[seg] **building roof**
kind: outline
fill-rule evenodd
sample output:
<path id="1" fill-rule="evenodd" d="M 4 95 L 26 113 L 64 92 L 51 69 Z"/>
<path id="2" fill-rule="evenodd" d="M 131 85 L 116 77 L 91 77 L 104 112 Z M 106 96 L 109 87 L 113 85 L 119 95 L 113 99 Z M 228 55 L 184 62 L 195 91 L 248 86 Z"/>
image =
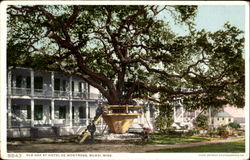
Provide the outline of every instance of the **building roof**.
<path id="1" fill-rule="evenodd" d="M 220 110 L 215 112 L 211 115 L 214 117 L 232 117 L 230 114 L 223 110 Z"/>
<path id="2" fill-rule="evenodd" d="M 245 108 L 246 107 L 242 108 L 238 108 L 235 106 L 227 105 L 222 109 L 225 111 L 231 115 L 231 116 L 236 117 L 245 117 L 245 111 L 246 113 Z"/>

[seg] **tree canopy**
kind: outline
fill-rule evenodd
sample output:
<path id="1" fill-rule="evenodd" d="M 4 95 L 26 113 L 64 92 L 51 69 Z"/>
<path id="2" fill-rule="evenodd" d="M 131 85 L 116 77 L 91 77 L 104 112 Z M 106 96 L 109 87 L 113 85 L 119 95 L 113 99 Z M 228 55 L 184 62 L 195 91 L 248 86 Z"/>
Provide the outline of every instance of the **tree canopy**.
<path id="1" fill-rule="evenodd" d="M 188 109 L 194 109 L 210 107 L 220 107 L 226 104 L 231 104 L 240 107 L 244 107 L 244 60 L 243 56 L 244 42 L 243 32 L 228 23 L 220 30 L 213 32 L 195 29 L 194 19 L 197 12 L 197 6 L 166 6 L 136 5 L 112 6 L 108 5 L 102 6 L 81 6 L 59 5 L 41 6 L 43 5 L 25 6 L 8 6 L 7 12 L 8 18 L 8 66 L 25 66 L 56 70 L 78 76 L 99 90 L 107 99 L 110 104 L 127 104 L 133 99 L 143 99 L 160 103 L 171 102 L 181 98 Z M 179 36 L 174 33 L 169 25 L 170 17 L 164 19 L 159 15 L 163 13 L 169 13 L 176 23 L 189 27 L 189 33 L 184 36 Z"/>

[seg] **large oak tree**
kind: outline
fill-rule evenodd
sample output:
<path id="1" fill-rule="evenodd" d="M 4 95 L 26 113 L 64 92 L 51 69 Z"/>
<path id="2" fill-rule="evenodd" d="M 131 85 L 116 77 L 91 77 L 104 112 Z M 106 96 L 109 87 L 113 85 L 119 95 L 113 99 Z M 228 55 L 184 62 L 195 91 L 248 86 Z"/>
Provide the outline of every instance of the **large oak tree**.
<path id="1" fill-rule="evenodd" d="M 193 21 L 197 11 L 197 6 L 108 6 L 70 6 L 66 5 L 54 6 L 23 6 L 8 6 L 7 12 L 8 16 L 8 65 L 13 66 L 17 65 L 35 67 L 42 69 L 54 69 L 80 77 L 91 85 L 97 88 L 107 99 L 110 104 L 129 104 L 132 99 L 143 99 L 161 103 L 174 101 L 181 98 L 188 109 L 219 107 L 226 104 L 231 104 L 240 107 L 244 107 L 244 43 L 243 32 L 229 24 L 225 24 L 224 28 L 215 32 L 199 31 L 195 29 Z M 186 26 L 189 30 L 185 36 L 178 36 L 170 28 L 169 21 Z M 163 18 L 164 14 L 169 16 Z"/>

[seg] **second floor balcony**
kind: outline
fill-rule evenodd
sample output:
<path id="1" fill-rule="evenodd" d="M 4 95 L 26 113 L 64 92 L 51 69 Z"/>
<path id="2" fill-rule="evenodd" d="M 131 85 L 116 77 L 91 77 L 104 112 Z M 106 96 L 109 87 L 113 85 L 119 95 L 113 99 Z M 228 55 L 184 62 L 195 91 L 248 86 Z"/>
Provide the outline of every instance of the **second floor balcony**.
<path id="1" fill-rule="evenodd" d="M 71 99 L 69 98 L 76 99 L 103 99 L 103 97 L 101 94 L 85 92 L 76 92 L 78 91 L 73 92 L 67 91 L 63 91 L 55 90 L 53 91 L 49 89 L 34 89 L 34 90 L 33 94 L 30 88 L 22 88 L 12 87 L 10 91 L 8 88 L 8 95 L 11 96 L 25 96 L 32 97 L 55 98 L 64 98 Z"/>
<path id="2" fill-rule="evenodd" d="M 61 99 L 59 98 L 70 99 L 104 99 L 102 95 L 95 89 L 79 77 L 74 76 L 70 75 L 66 75 L 58 72 L 52 72 L 46 71 L 48 72 L 35 71 L 31 69 L 25 68 L 14 68 L 16 69 L 8 70 L 7 83 L 8 96 L 32 97 L 51 98 L 56 98 Z"/>

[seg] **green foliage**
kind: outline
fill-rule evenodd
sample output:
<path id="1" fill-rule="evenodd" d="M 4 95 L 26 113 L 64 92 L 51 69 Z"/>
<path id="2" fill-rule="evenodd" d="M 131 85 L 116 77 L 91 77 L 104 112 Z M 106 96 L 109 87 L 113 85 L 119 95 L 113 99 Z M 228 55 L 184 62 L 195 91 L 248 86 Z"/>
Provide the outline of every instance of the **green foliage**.
<path id="1" fill-rule="evenodd" d="M 237 131 L 237 135 L 240 136 L 244 136 L 245 134 L 245 132 L 243 131 Z"/>
<path id="2" fill-rule="evenodd" d="M 200 129 L 207 129 L 208 127 L 208 117 L 202 114 L 200 114 L 197 118 L 196 116 L 195 123 L 196 127 Z"/>
<path id="3" fill-rule="evenodd" d="M 173 119 L 173 105 L 169 104 L 163 104 L 158 106 L 159 108 L 159 114 L 156 119 L 156 127 L 159 128 L 161 132 L 166 132 L 170 129 L 172 124 L 173 124 L 174 120 Z"/>
<path id="4" fill-rule="evenodd" d="M 232 122 L 227 125 L 233 129 L 237 130 L 237 129 L 241 128 L 240 124 L 236 122 Z"/>
<path id="5" fill-rule="evenodd" d="M 218 135 L 218 133 L 216 129 L 214 128 L 210 128 L 207 133 L 210 137 L 213 137 Z"/>
<path id="6" fill-rule="evenodd" d="M 209 139 L 206 137 L 187 136 L 174 135 L 170 135 L 159 133 L 152 133 L 151 132 L 149 141 L 145 142 L 140 142 L 135 144 L 139 144 L 141 145 L 150 144 L 182 144 L 198 142 L 204 141 L 208 141 Z"/>
<path id="7" fill-rule="evenodd" d="M 184 134 L 187 136 L 191 136 L 196 135 L 200 132 L 198 131 L 200 130 L 195 129 L 189 130 L 187 130 L 189 131 Z"/>
<path id="8" fill-rule="evenodd" d="M 229 131 L 228 131 L 226 126 L 221 126 L 217 128 L 218 135 L 224 138 L 228 138 L 229 134 Z"/>
<path id="9" fill-rule="evenodd" d="M 191 19 L 192 20 L 193 20 L 197 13 L 197 6 L 191 6 L 191 5 L 187 7 L 188 6 L 179 5 L 181 6 L 176 6 L 175 10 L 176 8 L 177 12 L 178 10 L 180 14 L 178 17 L 181 21 L 182 22 L 186 22 L 186 21 Z"/>
<path id="10" fill-rule="evenodd" d="M 8 6 L 7 55 L 8 66 L 24 66 L 44 70 L 58 70 L 81 77 L 91 85 L 97 88 L 106 97 L 110 104 L 126 104 L 134 98 L 144 99 L 153 101 L 153 94 L 161 93 L 161 103 L 177 100 L 176 97 L 182 98 L 186 108 L 191 110 L 211 107 L 218 108 L 226 104 L 236 105 L 238 107 L 245 107 L 245 96 L 244 49 L 244 43 L 243 32 L 231 25 L 226 23 L 223 29 L 213 32 L 195 29 L 194 19 L 197 13 L 197 6 L 145 6 L 134 5 L 114 6 L 104 5 L 95 6 L 50 5 L 30 6 L 19 5 L 17 6 Z M 189 28 L 186 35 L 178 36 L 171 29 L 168 18 L 162 18 L 160 14 L 169 14 L 176 22 Z M 165 121 L 166 117 L 160 116 L 158 121 Z M 159 125 L 165 128 L 163 124 Z M 181 89 L 189 89 L 184 91 Z"/>
<path id="11" fill-rule="evenodd" d="M 179 152 L 192 153 L 228 153 L 244 153 L 245 151 L 245 141 L 239 141 L 237 142 L 229 142 L 225 143 L 211 144 L 200 146 L 190 147 L 180 148 L 168 149 L 164 149 L 149 151 L 152 152 L 159 152 L 163 153 L 165 152 L 169 153 L 174 152 L 181 153 Z"/>

